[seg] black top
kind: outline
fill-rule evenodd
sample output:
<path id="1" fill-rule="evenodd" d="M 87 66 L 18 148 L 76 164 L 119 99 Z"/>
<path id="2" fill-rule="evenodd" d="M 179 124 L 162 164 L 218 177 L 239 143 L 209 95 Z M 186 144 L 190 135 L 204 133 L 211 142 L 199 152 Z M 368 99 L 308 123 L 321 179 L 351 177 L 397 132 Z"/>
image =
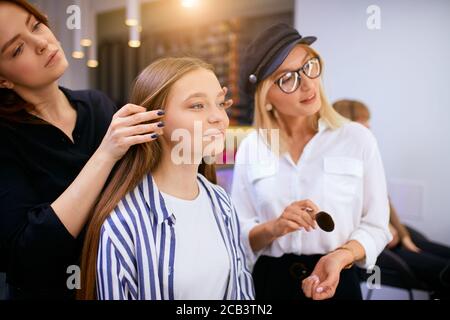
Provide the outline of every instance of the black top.
<path id="1" fill-rule="evenodd" d="M 70 185 L 101 143 L 116 110 L 114 103 L 102 93 L 95 91 L 73 91 L 60 87 L 78 114 L 73 134 L 74 143 L 59 129 L 49 124 L 16 124 L 0 119 L 0 272 L 7 272 L 7 281 L 19 296 L 34 298 L 71 298 L 75 292 L 67 289 L 67 278 L 75 273 L 67 273 L 67 268 L 72 265 L 78 265 L 82 247 L 83 233 L 76 239 L 72 237 L 50 206 Z"/>

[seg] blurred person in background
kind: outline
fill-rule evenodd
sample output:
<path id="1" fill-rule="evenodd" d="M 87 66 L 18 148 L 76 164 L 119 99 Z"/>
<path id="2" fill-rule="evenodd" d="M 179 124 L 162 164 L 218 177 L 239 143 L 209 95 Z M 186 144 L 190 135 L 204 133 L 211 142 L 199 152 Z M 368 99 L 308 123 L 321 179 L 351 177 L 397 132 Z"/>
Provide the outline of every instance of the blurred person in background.
<path id="1" fill-rule="evenodd" d="M 397 254 L 407 263 L 417 276 L 432 292 L 431 297 L 439 299 L 450 299 L 450 248 L 448 247 L 428 240 L 418 232 L 409 227 L 402 224 L 394 207 L 389 200 L 389 206 L 390 216 L 389 227 L 393 237 L 387 246 L 387 250 L 391 250 Z M 334 109 L 342 115 L 352 121 L 357 122 L 369 128 L 371 115 L 367 106 L 363 103 L 359 101 L 346 99 L 337 101 L 333 105 Z"/>

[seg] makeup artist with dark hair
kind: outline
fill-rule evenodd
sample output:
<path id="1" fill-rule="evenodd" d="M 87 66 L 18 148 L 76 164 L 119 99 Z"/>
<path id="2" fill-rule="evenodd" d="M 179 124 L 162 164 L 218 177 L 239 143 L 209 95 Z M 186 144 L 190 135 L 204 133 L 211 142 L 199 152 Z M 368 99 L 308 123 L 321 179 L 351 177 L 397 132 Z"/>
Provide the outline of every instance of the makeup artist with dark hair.
<path id="1" fill-rule="evenodd" d="M 161 131 L 157 124 L 141 124 L 160 118 L 163 114 L 157 111 L 145 112 L 145 108 L 129 104 L 117 111 L 113 103 L 103 94 L 97 91 L 73 91 L 58 86 L 58 81 L 68 67 L 68 63 L 59 43 L 49 28 L 46 17 L 25 0 L 6 1 L 0 0 L 0 216 L 0 271 L 6 272 L 9 299 L 70 299 L 73 295 L 66 283 L 69 276 L 66 269 L 72 265 L 78 265 L 83 239 L 83 229 L 89 217 L 89 213 L 115 164 L 132 145 L 149 142 L 155 139 Z"/>

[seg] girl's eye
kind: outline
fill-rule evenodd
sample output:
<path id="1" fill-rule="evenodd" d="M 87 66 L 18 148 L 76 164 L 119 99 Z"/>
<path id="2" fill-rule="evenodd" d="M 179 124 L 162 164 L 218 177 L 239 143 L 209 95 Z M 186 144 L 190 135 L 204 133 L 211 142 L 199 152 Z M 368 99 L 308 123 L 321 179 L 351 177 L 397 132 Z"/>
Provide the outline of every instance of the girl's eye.
<path id="1" fill-rule="evenodd" d="M 22 44 L 18 46 L 15 50 L 13 54 L 13 57 L 15 57 L 21 54 L 23 48 L 23 44 Z"/>
<path id="2" fill-rule="evenodd" d="M 202 104 L 195 104 L 190 107 L 193 109 L 200 109 L 204 108 L 204 105 Z"/>
<path id="3" fill-rule="evenodd" d="M 39 29 L 41 25 L 41 22 L 36 22 L 38 23 L 35 23 L 33 27 L 33 31 L 35 31 Z"/>

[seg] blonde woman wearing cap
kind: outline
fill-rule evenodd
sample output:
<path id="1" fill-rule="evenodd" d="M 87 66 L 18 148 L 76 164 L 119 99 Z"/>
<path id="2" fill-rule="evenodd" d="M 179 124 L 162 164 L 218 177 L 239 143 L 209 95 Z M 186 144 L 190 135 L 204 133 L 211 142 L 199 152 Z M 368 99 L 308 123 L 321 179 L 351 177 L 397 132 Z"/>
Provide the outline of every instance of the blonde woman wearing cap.
<path id="1" fill-rule="evenodd" d="M 257 130 L 243 140 L 237 153 L 232 195 L 241 223 L 250 261 L 254 263 L 253 272 L 257 299 L 266 298 L 299 299 L 310 298 L 318 300 L 331 298 L 344 299 L 361 299 L 359 280 L 353 264 L 368 268 L 375 264 L 377 256 L 391 239 L 388 227 L 389 212 L 384 171 L 376 141 L 371 132 L 361 125 L 347 121 L 332 109 L 325 95 L 321 81 L 323 62 L 319 55 L 310 45 L 315 41 L 315 37 L 303 37 L 293 28 L 285 24 L 278 24 L 261 33 L 248 47 L 244 59 L 241 84 L 244 92 L 254 99 L 256 129 L 279 130 L 279 141 L 262 134 Z M 315 216 L 319 210 L 331 214 L 335 224 L 334 231 L 328 233 L 316 227 Z M 252 161 L 257 153 L 258 161 Z"/>

